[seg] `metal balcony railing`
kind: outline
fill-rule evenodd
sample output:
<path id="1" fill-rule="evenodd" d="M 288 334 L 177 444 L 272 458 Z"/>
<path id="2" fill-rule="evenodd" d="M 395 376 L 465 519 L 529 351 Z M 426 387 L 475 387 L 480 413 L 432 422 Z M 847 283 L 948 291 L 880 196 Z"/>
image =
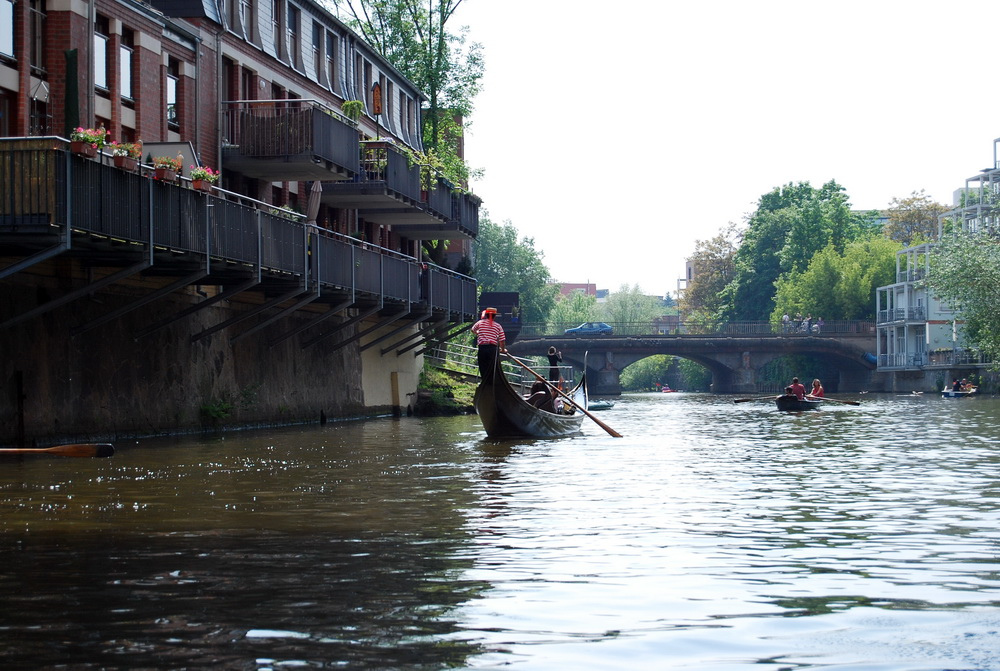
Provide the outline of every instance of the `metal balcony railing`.
<path id="1" fill-rule="evenodd" d="M 104 241 L 107 245 L 92 253 L 108 266 L 141 253 L 155 258 L 152 270 L 172 274 L 171 264 L 188 263 L 199 257 L 225 268 L 240 268 L 281 279 L 294 278 L 325 291 L 350 292 L 361 297 L 416 303 L 425 300 L 429 306 L 467 322 L 476 316 L 476 284 L 474 279 L 431 264 L 428 269 L 425 296 L 421 296 L 418 259 L 307 224 L 300 217 L 218 188 L 211 196 L 187 187 L 187 179 L 174 184 L 154 180 L 146 167 L 134 173 L 105 163 L 106 156 L 94 161 L 69 154 L 66 142 L 58 138 L 0 140 L 0 182 L 6 186 L 0 197 L 0 243 L 16 240 L 19 249 L 44 248 L 60 238 L 67 252 L 73 235 L 85 235 L 92 242 Z"/>

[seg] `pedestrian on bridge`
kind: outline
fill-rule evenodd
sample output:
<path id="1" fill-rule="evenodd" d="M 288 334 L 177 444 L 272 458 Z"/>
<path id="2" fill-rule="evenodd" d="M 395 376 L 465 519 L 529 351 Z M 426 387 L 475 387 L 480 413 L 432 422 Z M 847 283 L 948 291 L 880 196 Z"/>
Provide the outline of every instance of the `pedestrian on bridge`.
<path id="1" fill-rule="evenodd" d="M 554 346 L 550 346 L 547 353 L 549 364 L 549 381 L 556 383 L 561 382 L 560 378 L 559 365 L 562 361 L 562 357 L 561 352 L 557 350 Z"/>
<path id="2" fill-rule="evenodd" d="M 481 319 L 472 326 L 471 330 L 476 336 L 478 351 L 477 361 L 482 382 L 492 382 L 497 360 L 499 353 L 506 353 L 505 342 L 505 334 L 501 325 L 496 322 L 497 309 L 489 306 L 482 312 Z"/>

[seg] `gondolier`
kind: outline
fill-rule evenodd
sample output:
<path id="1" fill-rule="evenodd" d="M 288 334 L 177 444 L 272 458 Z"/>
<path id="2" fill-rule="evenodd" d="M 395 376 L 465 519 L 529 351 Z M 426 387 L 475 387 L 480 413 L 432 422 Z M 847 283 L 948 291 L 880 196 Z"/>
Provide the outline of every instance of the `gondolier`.
<path id="1" fill-rule="evenodd" d="M 472 326 L 472 332 L 476 335 L 478 350 L 478 366 L 482 382 L 492 382 L 498 354 L 506 352 L 504 331 L 502 327 L 496 320 L 497 309 L 490 307 L 484 310 L 479 321 Z"/>

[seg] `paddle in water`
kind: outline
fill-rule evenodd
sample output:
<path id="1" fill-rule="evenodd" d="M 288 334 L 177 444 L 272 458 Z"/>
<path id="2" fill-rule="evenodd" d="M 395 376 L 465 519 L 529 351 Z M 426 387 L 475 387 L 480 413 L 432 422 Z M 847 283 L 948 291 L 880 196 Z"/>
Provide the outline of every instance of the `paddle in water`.
<path id="1" fill-rule="evenodd" d="M 32 455 L 37 454 L 70 457 L 110 457 L 114 454 L 115 450 L 112 444 L 104 443 L 96 444 L 67 444 L 44 448 L 0 448 L 0 455 Z"/>

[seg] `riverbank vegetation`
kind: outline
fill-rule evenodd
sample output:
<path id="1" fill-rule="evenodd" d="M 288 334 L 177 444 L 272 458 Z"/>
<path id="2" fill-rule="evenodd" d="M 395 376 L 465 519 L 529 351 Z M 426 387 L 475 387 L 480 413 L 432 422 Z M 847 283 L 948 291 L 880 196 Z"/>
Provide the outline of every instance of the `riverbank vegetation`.
<path id="1" fill-rule="evenodd" d="M 417 397 L 413 407 L 414 414 L 422 416 L 469 414 L 474 412 L 473 401 L 476 383 L 447 373 L 426 363 L 421 373 L 417 390 Z"/>

